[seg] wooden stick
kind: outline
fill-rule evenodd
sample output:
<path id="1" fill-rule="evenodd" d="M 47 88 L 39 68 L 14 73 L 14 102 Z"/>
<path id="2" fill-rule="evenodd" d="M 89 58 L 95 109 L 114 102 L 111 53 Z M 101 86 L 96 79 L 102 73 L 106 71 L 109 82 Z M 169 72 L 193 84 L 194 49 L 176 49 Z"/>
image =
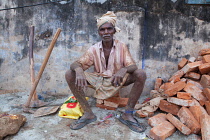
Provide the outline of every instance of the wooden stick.
<path id="1" fill-rule="evenodd" d="M 35 27 L 33 26 L 31 26 L 30 29 L 29 44 L 29 56 L 30 70 L 31 86 L 32 88 L 35 80 L 34 63 L 33 53 L 34 41 L 34 31 Z M 38 98 L 37 93 L 36 95 L 36 90 L 35 90 L 33 95 L 32 100 L 37 100 Z"/>
<path id="2" fill-rule="evenodd" d="M 53 38 L 49 47 L 48 48 L 47 52 L 41 67 L 34 83 L 32 88 L 28 99 L 25 105 L 26 108 L 28 108 L 30 104 L 30 102 L 34 93 L 34 91 L 35 91 L 39 81 L 45 68 L 51 53 L 53 49 L 59 35 L 61 31 L 61 30 L 62 29 L 58 28 L 56 33 Z"/>

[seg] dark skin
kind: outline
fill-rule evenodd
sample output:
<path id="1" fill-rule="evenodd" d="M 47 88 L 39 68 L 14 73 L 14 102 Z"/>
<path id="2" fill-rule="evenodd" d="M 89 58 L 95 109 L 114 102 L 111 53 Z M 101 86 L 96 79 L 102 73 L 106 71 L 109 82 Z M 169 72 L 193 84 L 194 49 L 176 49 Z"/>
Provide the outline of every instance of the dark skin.
<path id="1" fill-rule="evenodd" d="M 146 75 L 144 71 L 139 69 L 138 69 L 136 65 L 132 65 L 127 67 L 122 68 L 118 71 L 111 77 L 111 81 L 113 85 L 113 86 L 117 86 L 121 84 L 122 80 L 126 73 L 130 74 L 127 79 L 124 85 L 125 86 L 129 85 L 133 83 L 135 83 L 134 84 L 129 95 L 129 98 L 128 103 L 125 109 L 125 110 L 129 111 L 133 111 L 134 107 L 138 100 L 143 90 L 144 84 L 146 79 Z M 84 111 L 84 115 L 80 118 L 83 119 L 93 119 L 95 116 L 85 98 L 85 95 L 83 90 L 88 84 L 84 74 L 84 70 L 82 69 L 80 64 L 76 62 L 75 62 L 70 66 L 70 70 L 66 72 L 66 80 L 73 94 L 77 99 Z M 99 28 L 98 33 L 100 36 L 102 40 L 102 42 L 104 54 L 106 61 L 106 66 L 108 65 L 108 61 L 111 50 L 113 46 L 113 36 L 116 32 L 115 29 L 111 23 L 105 23 Z M 125 113 L 121 116 L 125 119 L 135 122 L 137 121 L 133 118 L 133 114 Z"/>

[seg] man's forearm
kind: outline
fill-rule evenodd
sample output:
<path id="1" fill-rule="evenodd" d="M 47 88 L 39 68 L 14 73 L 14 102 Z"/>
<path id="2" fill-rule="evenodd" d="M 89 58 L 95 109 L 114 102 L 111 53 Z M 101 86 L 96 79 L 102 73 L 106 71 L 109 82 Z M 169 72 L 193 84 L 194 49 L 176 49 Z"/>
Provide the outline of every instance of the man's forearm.
<path id="1" fill-rule="evenodd" d="M 134 71 L 138 69 L 139 68 L 135 65 L 129 65 L 131 66 L 124 67 L 127 71 L 127 73 L 133 73 Z"/>

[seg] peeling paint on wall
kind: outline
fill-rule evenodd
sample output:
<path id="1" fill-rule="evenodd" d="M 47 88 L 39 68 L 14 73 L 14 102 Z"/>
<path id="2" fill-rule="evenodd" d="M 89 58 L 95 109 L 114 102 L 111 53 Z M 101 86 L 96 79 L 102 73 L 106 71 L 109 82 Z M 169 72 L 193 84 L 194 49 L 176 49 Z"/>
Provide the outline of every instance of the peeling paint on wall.
<path id="1" fill-rule="evenodd" d="M 196 57 L 198 51 L 204 48 L 209 48 L 210 44 L 210 7 L 204 7 L 185 5 L 183 1 L 169 0 L 156 1 L 154 0 L 132 0 L 128 1 L 124 0 L 85 0 L 87 1 L 78 0 L 74 1 L 68 0 L 66 2 L 58 3 L 54 3 L 43 5 L 4 11 L 0 11 L 0 87 L 8 89 L 30 90 L 30 79 L 28 53 L 29 27 L 35 25 L 34 57 L 35 61 L 35 72 L 38 73 L 52 38 L 57 28 L 61 28 L 62 30 L 37 89 L 39 91 L 51 90 L 60 93 L 66 93 L 70 92 L 64 78 L 65 71 L 69 69 L 69 65 L 76 59 L 82 55 L 90 46 L 100 40 L 97 32 L 96 19 L 105 13 L 109 10 L 113 10 L 117 15 L 119 19 L 118 25 L 123 30 L 116 34 L 116 38 L 122 39 L 128 46 L 139 68 L 144 68 L 148 76 L 144 93 L 147 94 L 152 87 L 156 77 L 162 77 L 166 79 L 177 70 L 177 64 L 182 57 L 188 58 L 192 56 Z M 0 9 L 33 4 L 35 2 L 24 0 L 20 1 L 14 0 L 9 1 L 0 1 Z M 37 0 L 36 3 L 40 3 L 45 2 L 45 0 Z"/>

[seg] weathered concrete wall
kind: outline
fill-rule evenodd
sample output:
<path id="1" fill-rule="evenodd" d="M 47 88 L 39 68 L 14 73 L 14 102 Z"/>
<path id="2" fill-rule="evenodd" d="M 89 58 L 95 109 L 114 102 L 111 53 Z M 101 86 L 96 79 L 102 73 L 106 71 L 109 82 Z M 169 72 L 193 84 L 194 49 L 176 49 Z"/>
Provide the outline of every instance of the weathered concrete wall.
<path id="1" fill-rule="evenodd" d="M 68 69 L 70 64 L 77 58 L 82 55 L 85 50 L 91 45 L 100 40 L 97 33 L 96 19 L 109 10 L 114 10 L 119 19 L 118 25 L 122 31 L 116 34 L 116 38 L 121 39 L 127 43 L 133 56 L 139 67 L 145 69 L 148 77 L 144 92 L 145 95 L 153 88 L 155 77 L 161 77 L 167 80 L 171 74 L 177 70 L 177 64 L 182 57 L 197 56 L 198 51 L 204 48 L 208 48 L 210 44 L 210 7 L 187 5 L 181 0 L 165 0 L 161 1 L 149 0 L 133 0 L 129 1 L 123 0 L 89 0 L 85 1 L 77 0 L 68 0 L 67 2 L 59 3 L 54 3 L 11 10 L 6 10 L 0 11 L 0 89 L 16 89 L 24 91 L 30 91 L 31 86 L 30 81 L 28 51 L 29 29 L 31 25 L 35 25 L 35 48 L 34 53 L 35 71 L 37 75 L 51 40 L 58 27 L 62 30 L 48 63 L 37 88 L 38 92 L 43 91 L 55 91 L 58 93 L 65 93 L 70 92 L 64 78 L 65 71 Z M 0 9 L 35 4 L 35 3 L 27 0 L 13 0 L 9 1 L 0 1 Z M 37 0 L 36 3 L 48 2 L 46 0 Z"/>

